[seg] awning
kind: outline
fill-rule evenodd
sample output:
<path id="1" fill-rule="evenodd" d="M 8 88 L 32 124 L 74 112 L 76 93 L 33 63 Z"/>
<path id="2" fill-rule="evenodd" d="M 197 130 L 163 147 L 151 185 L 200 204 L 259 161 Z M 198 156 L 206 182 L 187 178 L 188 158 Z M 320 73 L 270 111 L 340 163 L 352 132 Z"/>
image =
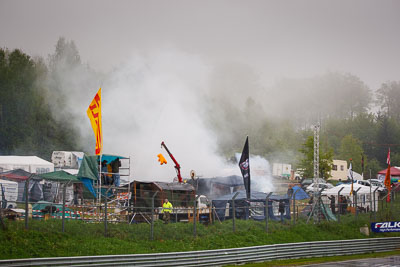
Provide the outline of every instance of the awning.
<path id="1" fill-rule="evenodd" d="M 62 182 L 66 182 L 70 181 L 75 182 L 80 182 L 77 176 L 69 174 L 69 173 L 62 170 L 59 171 L 57 171 L 43 174 L 37 175 L 40 177 L 46 180 L 49 180 Z"/>

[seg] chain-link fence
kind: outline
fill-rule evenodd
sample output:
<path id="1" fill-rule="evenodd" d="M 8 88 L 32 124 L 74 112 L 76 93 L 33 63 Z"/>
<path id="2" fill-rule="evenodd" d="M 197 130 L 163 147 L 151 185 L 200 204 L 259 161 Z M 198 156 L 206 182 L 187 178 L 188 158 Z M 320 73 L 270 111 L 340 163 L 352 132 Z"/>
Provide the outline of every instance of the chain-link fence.
<path id="1" fill-rule="evenodd" d="M 46 201 L 37 201 L 29 189 L 32 183 L 28 180 L 23 194 L 22 201 L 15 201 L 16 207 L 8 207 L 9 202 L 2 191 L 0 218 L 4 228 L 4 219 L 11 220 L 25 220 L 25 227 L 29 229 L 31 220 L 46 220 L 55 219 L 63 221 L 60 230 L 64 232 L 70 220 L 77 220 L 87 223 L 99 223 L 104 224 L 104 235 L 107 236 L 108 224 L 127 224 L 133 227 L 137 224 L 149 224 L 149 238 L 154 239 L 154 231 L 159 222 L 168 223 L 188 223 L 193 225 L 193 235 L 197 235 L 197 223 L 210 224 L 218 224 L 224 221 L 232 222 L 232 231 L 237 231 L 237 220 L 248 220 L 261 221 L 265 223 L 265 231 L 268 232 L 269 222 L 274 221 L 287 225 L 294 225 L 300 221 L 314 223 L 326 220 L 339 224 L 344 217 L 352 217 L 357 220 L 359 216 L 365 216 L 369 214 L 370 221 L 383 220 L 398 220 L 400 215 L 399 203 L 396 189 L 390 192 L 391 201 L 387 203 L 388 197 L 386 192 L 372 192 L 368 194 L 359 194 L 356 189 L 351 195 L 345 196 L 339 191 L 337 195 L 326 196 L 321 192 L 310 199 L 297 200 L 295 191 L 291 198 L 275 195 L 271 193 L 249 199 L 239 196 L 239 192 L 233 194 L 230 198 L 210 200 L 203 196 L 196 196 L 194 191 L 166 191 L 150 189 L 128 188 L 105 187 L 100 197 L 89 198 L 79 194 L 68 196 L 68 189 L 71 185 L 67 183 L 61 184 L 52 202 Z M 162 208 L 167 198 L 172 205 L 170 212 Z"/>

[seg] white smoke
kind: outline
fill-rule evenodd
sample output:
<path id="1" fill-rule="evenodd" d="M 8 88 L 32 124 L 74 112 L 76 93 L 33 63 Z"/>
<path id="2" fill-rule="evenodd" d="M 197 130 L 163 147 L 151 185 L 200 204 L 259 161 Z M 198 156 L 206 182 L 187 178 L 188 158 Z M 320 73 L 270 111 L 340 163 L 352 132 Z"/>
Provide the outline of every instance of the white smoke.
<path id="1" fill-rule="evenodd" d="M 271 167 L 269 161 L 262 157 L 257 155 L 250 155 L 249 163 L 250 165 L 251 189 L 251 191 L 255 191 L 262 192 L 266 193 L 273 192 L 275 188 L 273 184 L 273 180 L 272 176 Z M 241 155 L 240 153 L 236 153 L 235 155 L 238 162 L 239 162 Z M 237 175 L 241 175 L 239 170 Z"/>
<path id="2" fill-rule="evenodd" d="M 172 181 L 176 175 L 173 163 L 164 149 L 159 146 L 163 140 L 181 166 L 182 176 L 188 178 L 191 170 L 195 170 L 198 175 L 209 177 L 221 175 L 223 170 L 227 168 L 225 161 L 217 155 L 216 137 L 206 128 L 202 119 L 204 94 L 208 82 L 209 70 L 205 63 L 198 57 L 186 54 L 169 49 L 166 53 L 161 51 L 147 56 L 133 56 L 122 66 L 116 70 L 103 86 L 102 93 L 102 104 L 104 153 L 124 155 L 131 157 L 131 178 L 137 180 Z M 156 156 L 161 152 L 167 160 L 169 164 L 160 166 Z"/>

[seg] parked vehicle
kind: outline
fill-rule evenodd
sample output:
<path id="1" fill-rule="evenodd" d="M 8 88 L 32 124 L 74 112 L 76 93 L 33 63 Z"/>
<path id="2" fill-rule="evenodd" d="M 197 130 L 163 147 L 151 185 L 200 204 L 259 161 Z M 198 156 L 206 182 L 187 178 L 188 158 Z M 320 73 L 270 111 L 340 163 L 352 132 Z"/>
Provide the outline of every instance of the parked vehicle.
<path id="1" fill-rule="evenodd" d="M 385 187 L 383 182 L 381 180 L 377 179 L 370 179 L 366 180 L 368 181 L 373 185 L 371 186 Z"/>
<path id="2" fill-rule="evenodd" d="M 196 195 L 197 199 L 196 206 L 197 207 L 196 212 L 197 221 L 204 222 L 211 222 L 211 213 L 212 209 L 210 207 L 211 203 L 206 196 L 202 195 L 201 194 L 198 198 L 198 195 Z M 174 206 L 170 217 L 174 217 L 179 222 L 193 222 L 193 215 L 194 217 L 193 211 L 194 205 L 189 205 L 191 206 L 180 206 L 176 207 Z M 162 207 L 158 207 L 158 212 L 161 216 Z"/>
<path id="3" fill-rule="evenodd" d="M 321 191 L 321 189 L 329 189 L 335 187 L 332 184 L 328 183 L 318 183 L 318 187 L 317 188 L 317 184 L 313 183 L 307 187 L 305 191 L 308 193 L 314 193 L 314 189 L 315 190 Z"/>
<path id="4" fill-rule="evenodd" d="M 301 186 L 304 190 L 310 185 L 315 182 L 317 181 L 313 179 L 318 179 L 318 182 L 321 183 L 326 183 L 326 181 L 324 179 L 320 178 L 307 178 L 309 179 L 304 179 L 300 182 Z"/>
<path id="5" fill-rule="evenodd" d="M 194 201 L 196 196 L 196 191 L 192 184 L 186 183 L 181 183 L 177 182 L 169 183 L 156 181 L 150 182 L 138 181 L 134 181 L 130 184 L 132 195 L 130 202 L 133 212 L 132 216 L 136 222 L 150 221 L 152 202 L 152 197 L 157 191 L 157 197 L 154 198 L 154 207 L 156 207 L 156 217 L 161 217 L 163 202 L 167 197 L 174 207 L 171 214 L 171 221 L 189 221 L 193 220 L 193 215 Z M 196 213 L 197 220 L 204 221 L 210 221 L 212 217 L 211 212 L 210 203 L 206 196 L 201 195 L 197 200 L 196 204 L 197 208 Z"/>
<path id="6" fill-rule="evenodd" d="M 383 184 L 378 180 L 377 179 L 378 183 L 374 181 L 373 183 L 372 181 L 372 191 L 374 191 L 378 186 L 378 191 L 381 192 L 386 192 L 387 190 Z M 354 180 L 354 183 L 360 184 L 361 185 L 370 187 L 371 185 L 370 181 L 368 180 Z M 376 184 L 378 185 L 374 185 L 374 183 Z"/>
<path id="7" fill-rule="evenodd" d="M 0 208 L 15 208 L 17 207 L 16 203 L 18 196 L 18 183 L 13 181 L 4 180 L 0 180 Z"/>

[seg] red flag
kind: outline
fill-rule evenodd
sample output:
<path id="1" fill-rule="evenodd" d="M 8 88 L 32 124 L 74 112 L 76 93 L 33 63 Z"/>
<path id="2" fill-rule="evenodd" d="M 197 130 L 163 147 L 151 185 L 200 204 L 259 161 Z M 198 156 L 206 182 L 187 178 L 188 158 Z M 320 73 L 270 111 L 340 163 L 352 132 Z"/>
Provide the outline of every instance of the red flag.
<path id="1" fill-rule="evenodd" d="M 387 158 L 387 164 L 390 165 L 390 149 L 389 147 Z"/>
<path id="2" fill-rule="evenodd" d="M 389 149 L 387 158 L 387 162 L 388 166 L 386 174 L 384 183 L 387 189 L 388 189 L 387 202 L 390 202 L 391 186 L 391 182 L 390 167 L 391 169 L 390 162 L 390 147 Z"/>

